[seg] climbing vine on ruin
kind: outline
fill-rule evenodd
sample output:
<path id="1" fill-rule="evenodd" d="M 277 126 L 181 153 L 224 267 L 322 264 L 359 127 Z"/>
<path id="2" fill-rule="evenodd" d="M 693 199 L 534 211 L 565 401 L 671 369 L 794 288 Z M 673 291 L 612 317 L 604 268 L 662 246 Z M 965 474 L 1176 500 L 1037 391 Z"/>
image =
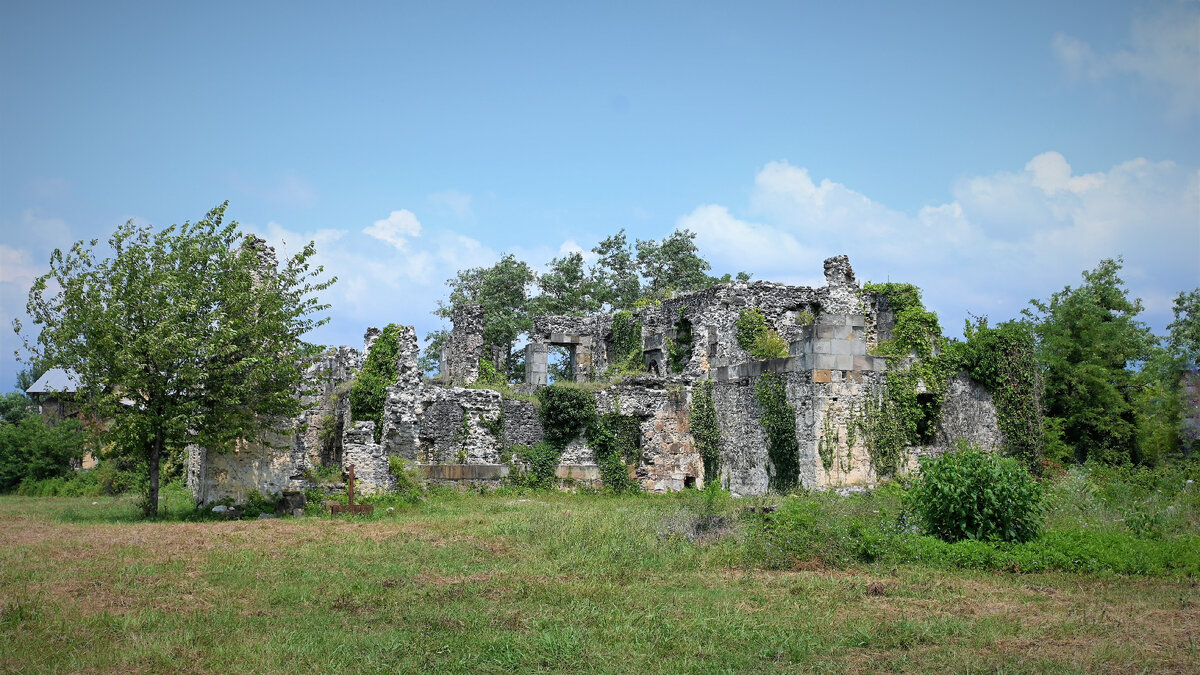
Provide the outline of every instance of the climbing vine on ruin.
<path id="1" fill-rule="evenodd" d="M 399 351 L 399 326 L 395 324 L 388 324 L 374 342 L 350 390 L 351 421 L 371 421 L 375 423 L 374 438 L 376 443 L 380 442 L 383 429 L 383 416 L 387 388 L 398 381 L 397 359 Z"/>
<path id="2" fill-rule="evenodd" d="M 869 283 L 863 285 L 863 291 L 885 296 L 888 300 L 895 318 L 891 339 L 881 342 L 875 347 L 874 352 L 882 356 L 904 357 L 916 354 L 918 358 L 927 359 L 942 349 L 947 341 L 943 337 L 937 314 L 926 309 L 922 301 L 919 287 L 905 283 Z"/>
<path id="3" fill-rule="evenodd" d="M 795 428 L 796 420 L 794 407 L 787 401 L 784 380 L 776 373 L 768 372 L 760 376 L 755 386 L 755 395 L 761 411 L 760 422 L 766 432 L 768 455 L 774 467 L 774 473 L 770 478 L 770 487 L 779 492 L 785 492 L 797 487 L 799 475 L 799 446 Z"/>
<path id="4" fill-rule="evenodd" d="M 629 475 L 629 467 L 639 465 L 641 458 L 641 452 L 638 441 L 641 433 L 640 420 L 636 417 L 613 412 L 596 416 L 589 425 L 586 432 L 588 444 L 594 452 L 605 486 L 616 493 L 631 493 L 640 491 L 639 483 Z"/>
<path id="5" fill-rule="evenodd" d="M 703 461 L 705 482 L 710 482 L 719 479 L 720 463 L 720 451 L 719 447 L 720 429 L 712 393 L 713 385 L 711 380 L 707 380 L 694 391 L 690 411 L 689 425 L 694 441 Z"/>
<path id="6" fill-rule="evenodd" d="M 758 360 L 765 360 L 775 358 L 782 358 L 788 356 L 788 346 L 777 332 L 767 326 L 765 316 L 758 308 L 742 309 L 736 323 L 736 338 L 739 346 Z"/>
<path id="7" fill-rule="evenodd" d="M 1007 453 L 1021 461 L 1029 470 L 1038 471 L 1043 454 L 1044 440 L 1041 407 L 1042 380 L 1035 358 L 1036 344 L 1031 325 L 1023 322 L 1005 322 L 993 328 L 988 327 L 986 319 L 979 319 L 975 325 L 967 322 L 964 334 L 966 342 L 953 344 L 951 349 L 960 367 L 967 371 L 991 393 L 997 410 L 998 424 L 1007 441 Z"/>
<path id="8" fill-rule="evenodd" d="M 895 283 L 878 284 L 868 283 L 863 286 L 864 291 L 886 296 L 896 318 L 891 339 L 879 343 L 873 351 L 879 355 L 893 357 L 917 356 L 917 360 L 905 366 L 899 361 L 890 362 L 885 384 L 877 396 L 868 402 L 866 411 L 865 442 L 876 472 L 882 475 L 896 473 L 906 448 L 932 442 L 936 435 L 948 379 L 958 367 L 955 357 L 947 351 L 947 340 L 942 336 L 937 314 L 924 308 L 919 289 L 911 284 Z"/>
<path id="9" fill-rule="evenodd" d="M 645 371 L 645 366 L 643 357 L 642 330 L 642 323 L 635 318 L 631 312 L 623 310 L 613 315 L 612 326 L 614 350 L 614 362 L 610 368 L 619 373 L 635 373 Z"/>
<path id="10" fill-rule="evenodd" d="M 676 373 L 682 373 L 690 360 L 692 355 L 692 323 L 683 315 L 687 307 L 681 307 L 675 326 L 675 338 L 668 342 L 668 358 L 670 371 Z"/>

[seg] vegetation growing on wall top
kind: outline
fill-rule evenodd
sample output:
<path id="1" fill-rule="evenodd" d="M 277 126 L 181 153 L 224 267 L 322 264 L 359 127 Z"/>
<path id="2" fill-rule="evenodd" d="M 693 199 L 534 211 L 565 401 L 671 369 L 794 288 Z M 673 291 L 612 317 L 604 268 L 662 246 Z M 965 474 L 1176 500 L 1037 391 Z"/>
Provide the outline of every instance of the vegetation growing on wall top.
<path id="1" fill-rule="evenodd" d="M 750 308 L 741 310 L 736 325 L 736 338 L 739 346 L 758 360 L 765 360 L 775 358 L 782 358 L 788 356 L 788 347 L 779 334 L 767 326 L 765 317 L 758 308 Z"/>

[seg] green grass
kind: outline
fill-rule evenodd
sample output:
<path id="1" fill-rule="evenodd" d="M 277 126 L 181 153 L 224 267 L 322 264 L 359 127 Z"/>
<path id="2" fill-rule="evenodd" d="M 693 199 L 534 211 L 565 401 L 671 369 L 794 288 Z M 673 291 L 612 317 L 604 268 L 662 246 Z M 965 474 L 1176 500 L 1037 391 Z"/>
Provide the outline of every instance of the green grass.
<path id="1" fill-rule="evenodd" d="M 378 508 L 372 519 L 313 517 L 259 521 L 200 521 L 184 493 L 167 491 L 167 512 L 161 522 L 136 522 L 133 498 L 0 498 L 0 671 L 389 672 L 741 672 L 985 671 L 1028 672 L 1196 671 L 1200 666 L 1200 599 L 1195 580 L 1178 570 L 1021 572 L 960 567 L 945 560 L 912 560 L 899 543 L 926 540 L 909 532 L 882 543 L 875 562 L 863 563 L 853 540 L 836 556 L 794 556 L 786 563 L 764 555 L 755 537 L 763 519 L 746 508 L 775 502 L 782 513 L 803 503 L 825 520 L 809 536 L 831 546 L 829 537 L 880 530 L 903 514 L 899 488 L 848 499 L 819 494 L 757 500 L 708 499 L 700 493 L 629 497 L 505 491 L 486 495 L 433 491 L 420 504 Z M 1052 512 L 1046 534 L 1074 533 L 1106 550 L 1112 537 L 1129 535 L 1135 543 L 1168 543 L 1194 536 L 1190 511 L 1181 522 L 1165 521 L 1158 535 L 1133 535 L 1125 523 L 1107 523 L 1090 538 L 1091 522 Z M 1178 510 L 1191 497 L 1153 492 L 1105 500 L 1103 481 L 1083 477 L 1098 490 L 1094 509 Z"/>

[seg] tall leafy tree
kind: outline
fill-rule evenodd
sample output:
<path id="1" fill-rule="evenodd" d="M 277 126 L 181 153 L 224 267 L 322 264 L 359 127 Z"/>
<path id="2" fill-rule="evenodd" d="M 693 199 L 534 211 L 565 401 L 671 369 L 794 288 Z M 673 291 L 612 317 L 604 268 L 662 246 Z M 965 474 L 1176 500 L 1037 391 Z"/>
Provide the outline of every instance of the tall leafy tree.
<path id="1" fill-rule="evenodd" d="M 537 276 L 528 264 L 515 258 L 512 254 L 506 254 L 494 266 L 475 268 L 458 272 L 457 276 L 445 282 L 451 289 L 449 303 L 440 303 L 434 314 L 447 319 L 452 318 L 455 308 L 465 304 L 477 304 L 483 307 L 485 353 L 489 354 L 495 364 L 506 364 L 511 359 L 513 345 L 519 335 L 530 328 L 529 292 Z"/>
<path id="2" fill-rule="evenodd" d="M 40 333 L 24 341 L 31 354 L 76 372 L 84 414 L 107 421 L 105 432 L 116 453 L 144 462 L 149 476 L 145 515 L 157 514 L 160 466 L 165 455 L 194 443 L 215 451 L 228 450 L 241 441 L 265 440 L 275 421 L 298 414 L 302 407 L 296 394 L 304 384 L 297 360 L 310 349 L 300 337 L 329 319 L 312 316 L 327 309 L 315 296 L 336 280 L 319 280 L 323 270 L 308 263 L 315 250 L 312 243 L 280 266 L 265 242 L 239 233 L 237 223 L 223 224 L 227 202 L 209 212 L 202 220 L 156 231 L 126 223 L 110 237 L 111 257 L 98 258 L 95 241 L 76 243 L 68 252 L 53 251 L 49 272 L 33 282 L 26 309 Z"/>
<path id="3" fill-rule="evenodd" d="M 629 309 L 638 298 L 641 292 L 637 265 L 632 248 L 626 237 L 624 228 L 617 233 L 603 240 L 591 251 L 599 256 L 590 273 L 595 286 L 598 300 L 613 310 Z"/>
<path id="4" fill-rule="evenodd" d="M 1038 357 L 1044 373 L 1046 414 L 1055 432 L 1079 461 L 1093 459 L 1112 464 L 1120 464 L 1139 459 L 1134 398 L 1136 392 L 1135 371 L 1130 368 L 1150 358 L 1156 340 L 1146 325 L 1136 318 L 1143 308 L 1139 299 L 1130 299 L 1119 273 L 1121 260 L 1105 259 L 1093 270 L 1083 273 L 1084 284 L 1074 288 L 1068 286 L 1045 301 L 1033 300 L 1027 314 L 1035 323 L 1035 330 L 1039 340 Z"/>
<path id="5" fill-rule="evenodd" d="M 646 281 L 646 294 L 659 296 L 671 291 L 678 292 L 694 291 L 708 286 L 710 282 L 707 272 L 712 266 L 699 255 L 695 240 L 696 234 L 687 229 L 677 230 L 659 243 L 653 240 L 637 240 L 637 261 L 642 275 Z"/>
<path id="6" fill-rule="evenodd" d="M 573 252 L 563 257 L 553 259 L 549 266 L 549 270 L 539 276 L 536 283 L 540 293 L 531 304 L 535 312 L 543 314 L 582 315 L 594 313 L 602 307 L 602 301 L 597 292 L 598 284 L 586 271 L 583 256 L 578 252 Z"/>

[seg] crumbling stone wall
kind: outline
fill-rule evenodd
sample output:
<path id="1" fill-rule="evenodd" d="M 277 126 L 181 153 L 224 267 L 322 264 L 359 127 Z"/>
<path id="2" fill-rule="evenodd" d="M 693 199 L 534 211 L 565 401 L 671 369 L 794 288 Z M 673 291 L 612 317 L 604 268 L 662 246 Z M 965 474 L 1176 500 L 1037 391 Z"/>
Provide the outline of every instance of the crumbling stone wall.
<path id="1" fill-rule="evenodd" d="M 878 480 L 867 446 L 867 416 L 882 394 L 889 367 L 906 368 L 912 360 L 872 356 L 872 347 L 890 338 L 895 319 L 886 297 L 862 292 L 845 255 L 825 260 L 826 285 L 818 289 L 765 282 L 722 284 L 638 310 L 645 363 L 658 365 L 657 371 L 625 380 L 596 392 L 597 409 L 637 418 L 641 459 L 632 474 L 648 492 L 678 490 L 716 480 L 737 496 L 767 493 L 773 471 L 755 385 L 768 372 L 783 379 L 785 400 L 794 410 L 800 485 L 813 488 L 871 484 Z M 507 448 L 537 444 L 544 435 L 534 402 L 503 397 L 498 391 L 448 386 L 476 381 L 483 352 L 483 315 L 479 306 L 463 306 L 454 312 L 454 327 L 442 358 L 446 384 L 426 385 L 418 366 L 418 340 L 412 328 L 400 329 L 396 383 L 387 390 L 380 443 L 374 443 L 374 422 L 348 423 L 348 407 L 338 394 L 361 364 L 357 351 L 347 348 L 328 353 L 309 366 L 305 376 L 317 392 L 305 401 L 315 406 L 293 423 L 290 450 L 246 447 L 226 457 L 197 451 L 189 468 L 189 484 L 208 500 L 247 492 L 250 484 L 265 492 L 304 487 L 304 468 L 337 458 L 343 466 L 354 465 L 362 494 L 394 486 L 387 459 L 394 454 L 422 464 L 431 481 L 471 485 L 495 483 L 509 472 L 501 460 Z M 526 351 L 526 393 L 548 383 L 548 349 L 555 344 L 572 350 L 577 382 L 603 376 L 614 348 L 610 315 L 586 316 L 536 316 Z M 1003 446 L 993 403 L 985 390 L 962 373 L 948 384 L 937 441 L 928 448 L 911 448 L 906 462 L 911 469 L 920 454 L 945 451 L 960 436 L 985 447 Z M 720 475 L 707 477 L 691 432 L 690 405 L 694 388 L 710 379 L 720 433 Z M 789 346 L 787 357 L 758 362 L 736 342 L 736 324 L 742 310 L 757 308 Z M 568 444 L 559 461 L 558 476 L 595 484 L 601 476 L 593 450 L 582 436 Z M 678 339 L 681 318 L 691 324 L 691 352 L 681 374 L 669 373 L 668 346 Z M 324 445 L 330 423 L 340 425 L 340 455 Z M 370 328 L 364 339 L 363 355 L 367 354 L 380 331 Z"/>

